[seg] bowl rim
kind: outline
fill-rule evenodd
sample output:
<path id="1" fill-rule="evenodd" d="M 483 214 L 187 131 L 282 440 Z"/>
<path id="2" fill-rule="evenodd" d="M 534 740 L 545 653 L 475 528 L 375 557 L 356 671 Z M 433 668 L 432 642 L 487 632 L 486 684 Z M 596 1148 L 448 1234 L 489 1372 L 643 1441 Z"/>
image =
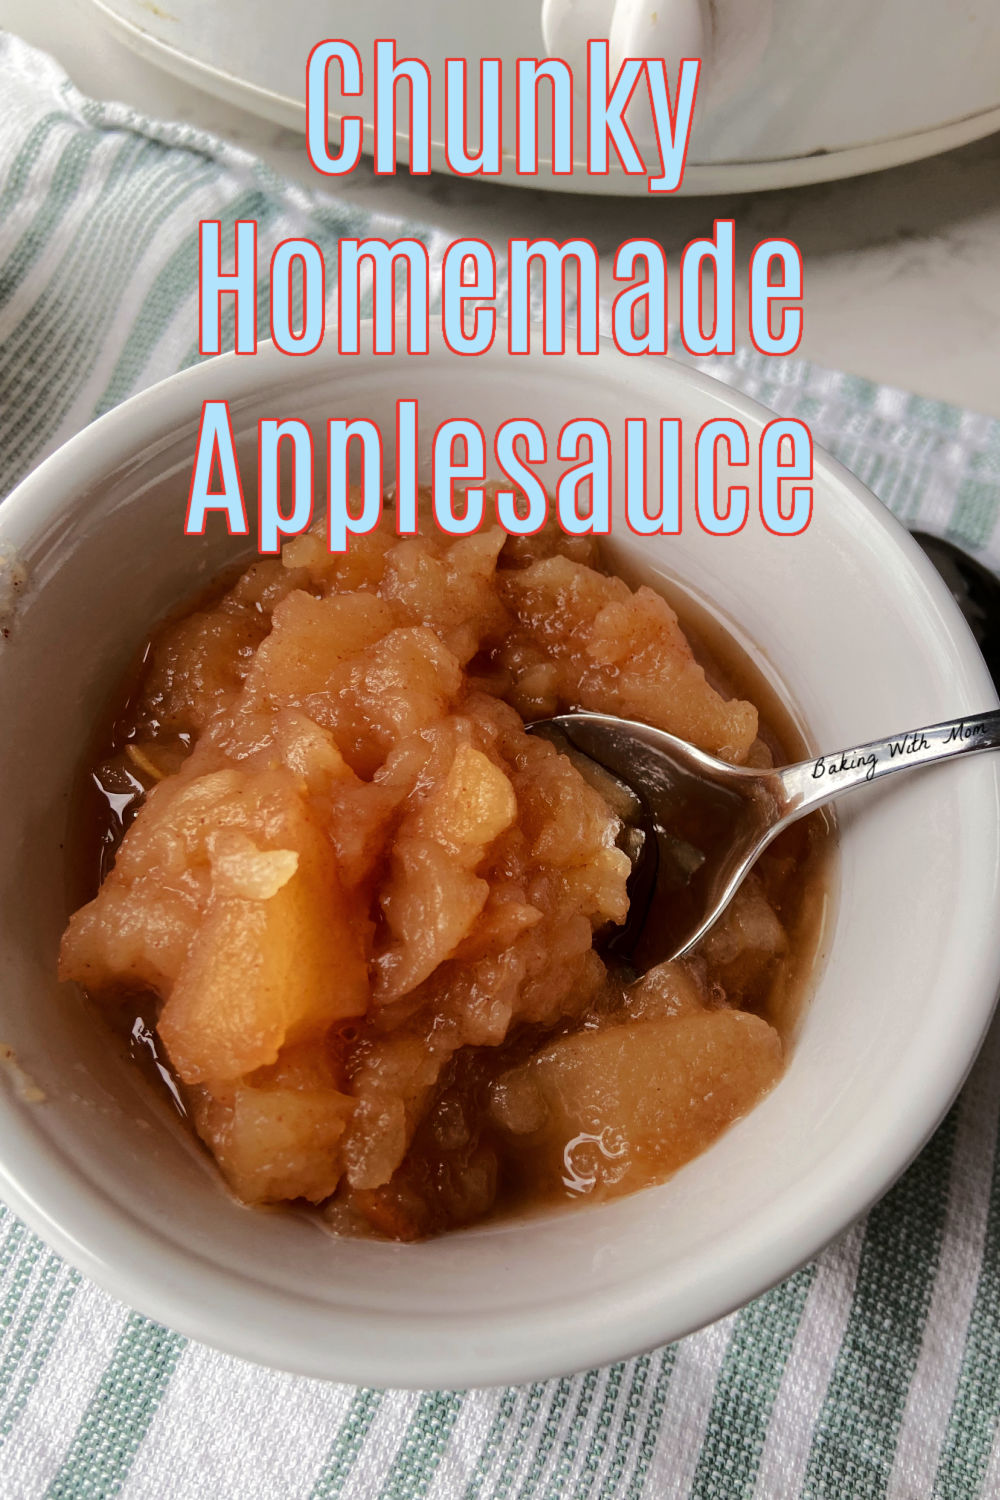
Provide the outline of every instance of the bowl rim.
<path id="1" fill-rule="evenodd" d="M 417 1389 L 512 1384 L 576 1372 L 648 1351 L 725 1316 L 793 1273 L 857 1220 L 886 1192 L 931 1136 L 961 1087 L 990 1024 L 1000 983 L 1000 944 L 991 943 L 986 925 L 964 980 L 963 1024 L 936 1038 L 923 1088 L 874 1146 L 802 1187 L 797 1219 L 718 1258 L 679 1312 L 661 1275 L 646 1275 L 607 1289 L 588 1303 L 577 1297 L 531 1312 L 531 1340 L 508 1313 L 502 1327 L 485 1315 L 457 1314 L 454 1331 L 442 1341 L 440 1316 L 327 1307 L 327 1338 L 303 1339 L 305 1299 L 222 1268 L 189 1248 L 182 1250 L 81 1176 L 11 1091 L 0 1090 L 0 1190 L 12 1210 L 85 1276 L 151 1318 L 232 1355 L 303 1375 L 369 1385 Z M 301 378 L 303 367 L 264 343 L 253 360 L 233 354 L 218 356 L 149 387 L 96 420 L 46 458 L 1 504 L 3 536 L 38 538 L 56 521 L 72 514 L 74 495 L 196 416 L 200 402 L 225 389 L 230 404 L 270 385 Z M 997 693 L 970 631 L 936 570 L 899 522 L 852 473 L 816 443 L 813 479 L 874 518 L 890 547 L 903 555 L 949 624 L 949 642 L 968 687 L 996 707 Z M 756 425 L 773 419 L 774 412 L 719 380 L 671 359 L 636 364 L 603 339 L 599 357 L 562 354 L 561 361 L 608 376 L 618 371 L 628 384 L 661 391 L 672 379 Z M 386 373 L 398 366 L 398 357 L 354 355 L 343 370 Z M 327 343 L 311 360 L 322 380 L 337 370 L 341 358 Z M 980 829 L 994 868 L 1000 867 L 1000 826 Z M 246 1296 L 266 1298 L 268 1317 L 247 1317 Z M 423 362 L 459 360 L 436 339 Z M 546 355 L 517 356 L 524 363 L 545 364 Z M 1000 802 L 1000 761 L 994 762 L 994 780 Z"/>

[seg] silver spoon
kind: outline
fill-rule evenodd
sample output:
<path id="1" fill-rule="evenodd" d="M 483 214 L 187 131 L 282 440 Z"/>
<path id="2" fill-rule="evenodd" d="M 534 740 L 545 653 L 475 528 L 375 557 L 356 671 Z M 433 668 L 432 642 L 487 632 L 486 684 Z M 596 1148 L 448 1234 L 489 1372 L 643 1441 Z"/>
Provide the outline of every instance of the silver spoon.
<path id="1" fill-rule="evenodd" d="M 629 920 L 603 947 L 641 971 L 690 951 L 720 917 L 760 854 L 787 826 L 849 791 L 889 776 L 956 756 L 1000 748 L 1000 709 L 918 729 L 784 768 L 763 770 L 732 766 L 663 731 L 638 722 L 579 710 L 529 725 L 531 731 L 564 743 L 610 773 L 633 803 L 627 815 L 632 843 L 623 844 L 633 861 Z M 647 920 L 655 904 L 655 921 Z"/>

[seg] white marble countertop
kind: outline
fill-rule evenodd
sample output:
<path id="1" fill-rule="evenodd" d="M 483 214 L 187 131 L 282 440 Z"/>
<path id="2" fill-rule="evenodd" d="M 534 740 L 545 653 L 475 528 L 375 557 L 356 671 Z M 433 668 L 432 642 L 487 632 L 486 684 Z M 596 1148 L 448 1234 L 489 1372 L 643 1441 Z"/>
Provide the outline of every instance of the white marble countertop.
<path id="1" fill-rule="evenodd" d="M 503 243 L 512 234 L 584 235 L 606 252 L 629 236 L 658 237 L 673 258 L 690 238 L 710 231 L 715 217 L 735 217 L 743 254 L 768 235 L 790 236 L 801 246 L 806 270 L 806 315 L 802 354 L 821 363 L 1000 416 L 1000 134 L 945 156 L 846 182 L 754 195 L 650 201 L 549 194 L 446 177 L 377 179 L 363 166 L 337 189 L 357 202 Z M 79 0 L 0 0 L 0 26 L 55 54 L 81 89 L 94 97 L 120 99 L 157 117 L 189 120 L 257 152 L 277 170 L 311 186 L 322 186 L 307 159 L 302 137 L 200 92 L 134 55 L 103 29 L 94 11 Z"/>

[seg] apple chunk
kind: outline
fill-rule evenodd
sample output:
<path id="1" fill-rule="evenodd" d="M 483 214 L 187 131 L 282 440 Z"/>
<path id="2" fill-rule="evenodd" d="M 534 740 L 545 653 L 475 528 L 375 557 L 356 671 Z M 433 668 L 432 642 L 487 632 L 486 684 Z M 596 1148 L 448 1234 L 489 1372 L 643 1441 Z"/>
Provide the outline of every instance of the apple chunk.
<path id="1" fill-rule="evenodd" d="M 382 1004 L 398 998 L 427 978 L 466 939 L 489 896 L 489 883 L 474 873 L 490 845 L 517 817 L 517 801 L 509 778 L 482 751 L 460 742 L 444 780 L 402 824 L 393 856 L 390 876 L 381 904 L 392 941 L 377 959 L 377 998 Z"/>
<path id="2" fill-rule="evenodd" d="M 363 1014 L 368 1000 L 368 971 L 357 927 L 340 887 L 334 856 L 322 834 L 300 830 L 296 851 L 265 851 L 259 862 L 275 881 L 294 867 L 277 889 L 265 885 L 263 873 L 256 888 L 264 899 L 255 898 L 249 858 L 242 867 L 231 853 L 219 861 L 208 908 L 161 1015 L 158 1029 L 181 1080 L 189 1084 L 231 1080 L 275 1061 L 283 1044 L 319 1031 L 336 1020 Z"/>
<path id="3" fill-rule="evenodd" d="M 273 1083 L 264 1087 L 238 1086 L 218 1100 L 207 1093 L 195 1101 L 194 1112 L 198 1132 L 209 1146 L 234 1192 L 246 1203 L 278 1202 L 299 1197 L 318 1204 L 335 1192 L 342 1172 L 338 1146 L 355 1101 L 329 1086 L 293 1087 Z"/>
<path id="4" fill-rule="evenodd" d="M 566 1036 L 500 1077 L 494 1088 L 491 1113 L 510 1133 L 510 1142 L 533 1180 L 574 1195 L 614 1196 L 660 1180 L 701 1152 L 775 1084 L 782 1069 L 782 1044 L 776 1032 L 756 1015 L 724 1009 L 691 1013 Z"/>

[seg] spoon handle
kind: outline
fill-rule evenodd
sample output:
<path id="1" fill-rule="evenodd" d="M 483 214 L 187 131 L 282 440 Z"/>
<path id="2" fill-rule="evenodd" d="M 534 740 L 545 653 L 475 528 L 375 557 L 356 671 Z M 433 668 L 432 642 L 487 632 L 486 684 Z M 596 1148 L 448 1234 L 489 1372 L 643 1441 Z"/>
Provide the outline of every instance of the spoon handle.
<path id="1" fill-rule="evenodd" d="M 1000 709 L 910 731 L 785 768 L 776 774 L 785 792 L 785 816 L 797 817 L 809 809 L 823 804 L 854 788 L 890 775 L 956 756 L 1000 749 Z"/>

